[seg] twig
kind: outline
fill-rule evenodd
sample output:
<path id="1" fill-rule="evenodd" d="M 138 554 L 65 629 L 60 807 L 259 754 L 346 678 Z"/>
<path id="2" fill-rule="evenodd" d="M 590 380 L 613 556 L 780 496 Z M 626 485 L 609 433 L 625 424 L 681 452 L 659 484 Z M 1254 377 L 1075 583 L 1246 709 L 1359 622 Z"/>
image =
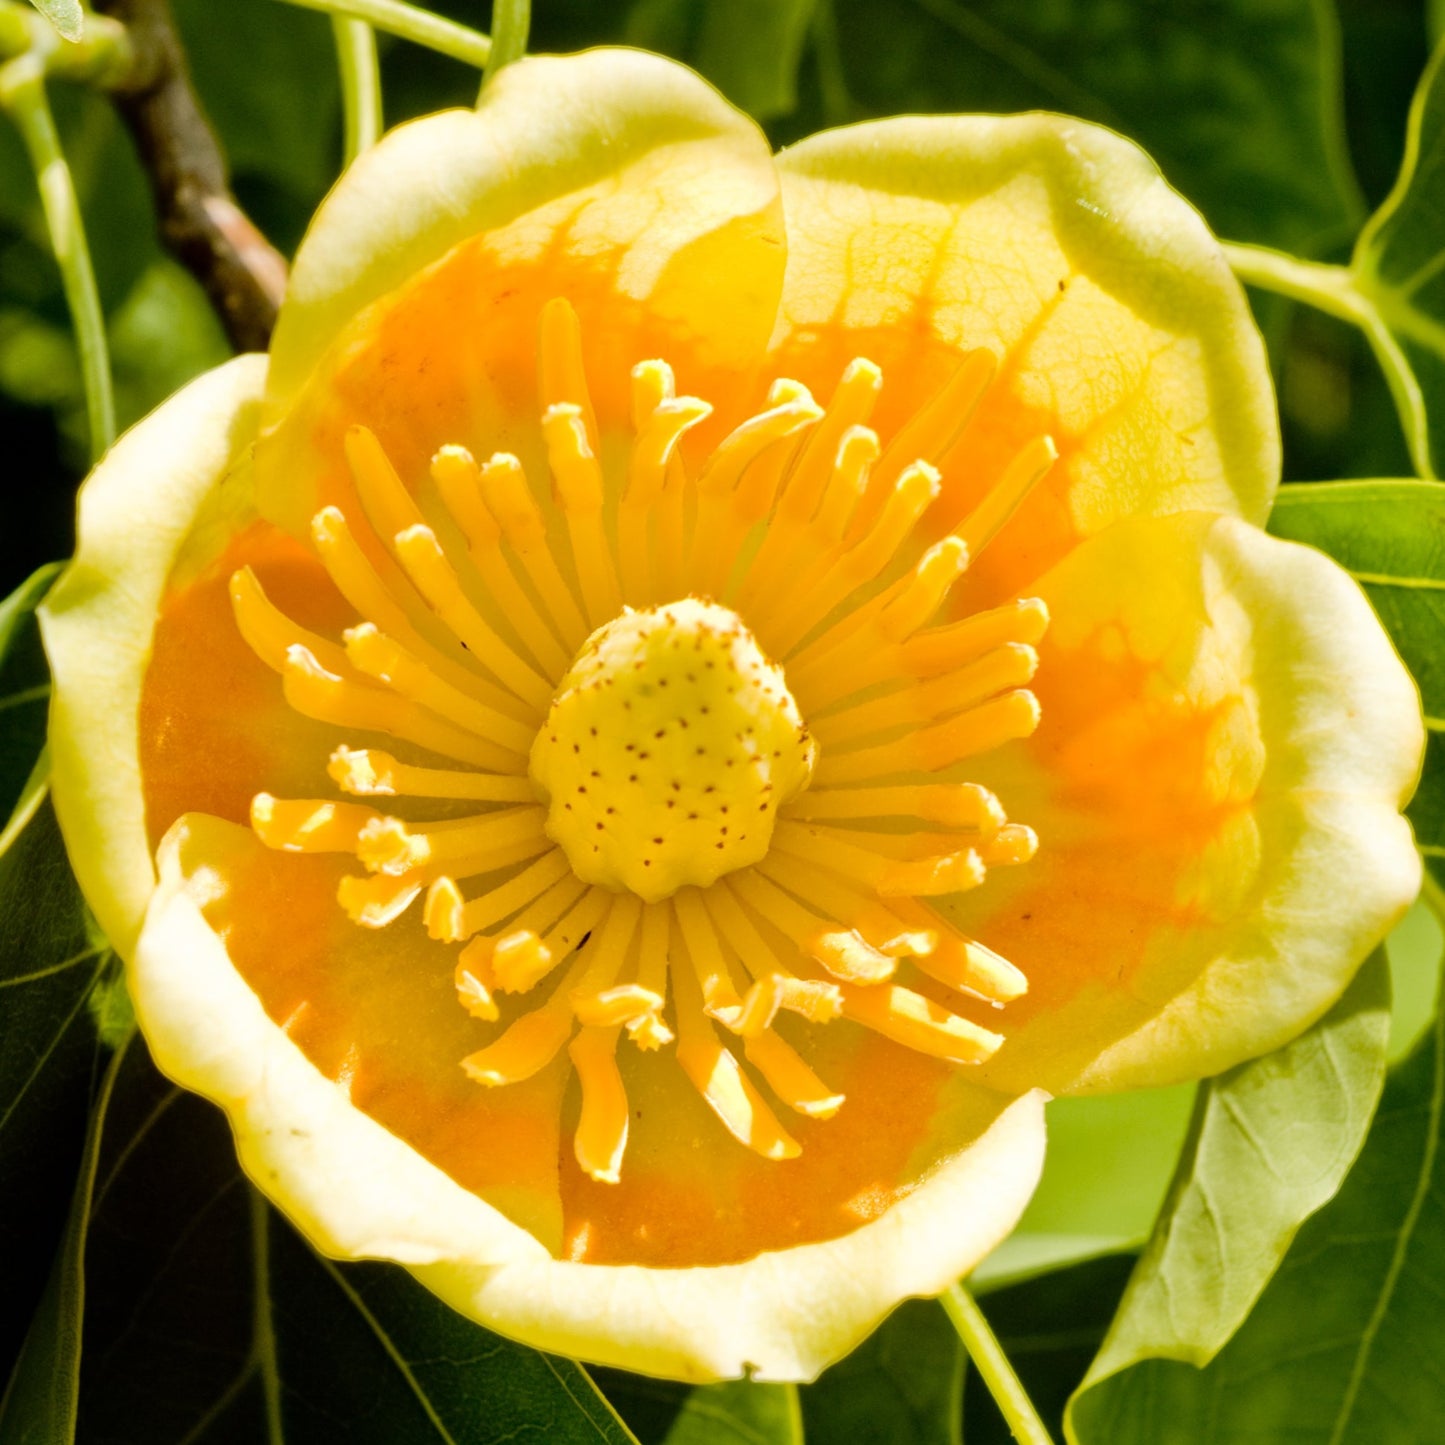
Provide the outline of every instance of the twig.
<path id="1" fill-rule="evenodd" d="M 167 247 L 202 283 L 234 346 L 241 351 L 266 349 L 286 282 L 286 262 L 245 215 L 230 192 L 226 163 L 192 86 L 168 0 L 99 0 L 97 7 L 126 24 L 135 55 L 130 73 L 112 90 L 115 102 L 133 137 L 152 186 L 160 234 Z"/>

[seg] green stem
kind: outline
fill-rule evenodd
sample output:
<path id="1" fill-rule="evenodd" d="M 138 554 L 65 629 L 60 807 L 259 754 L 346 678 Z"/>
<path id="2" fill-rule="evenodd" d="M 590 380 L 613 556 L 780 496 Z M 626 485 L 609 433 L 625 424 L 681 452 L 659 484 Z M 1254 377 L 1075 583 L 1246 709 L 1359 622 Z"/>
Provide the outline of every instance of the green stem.
<path id="1" fill-rule="evenodd" d="M 486 65 L 492 46 L 490 39 L 485 35 L 401 0 L 285 0 L 290 4 L 330 14 L 346 16 L 367 22 L 379 30 L 436 51 L 478 68 Z"/>
<path id="2" fill-rule="evenodd" d="M 1352 268 L 1307 261 L 1262 247 L 1225 241 L 1222 248 L 1234 272 L 1244 283 L 1301 301 L 1362 329 L 1389 387 L 1413 463 L 1421 478 L 1434 479 L 1426 404 L 1417 377 L 1370 295 L 1360 287 L 1360 278 Z"/>
<path id="3" fill-rule="evenodd" d="M 1054 1445 L 1050 1436 L 976 1301 L 963 1285 L 955 1284 L 941 1297 L 941 1303 L 976 1369 L 988 1388 L 1015 1440 L 1021 1445 Z"/>
<path id="4" fill-rule="evenodd" d="M 63 153 L 46 94 L 44 57 L 34 49 L 0 67 L 0 104 L 17 123 L 35 173 L 51 242 L 60 271 L 76 337 L 84 385 L 92 460 L 98 460 L 115 438 L 115 409 L 104 319 L 74 183 Z"/>
<path id="5" fill-rule="evenodd" d="M 382 92 L 374 30 L 364 21 L 333 14 L 332 20 L 342 86 L 345 122 L 345 165 L 349 166 L 359 155 L 377 142 L 383 128 Z"/>
<path id="6" fill-rule="evenodd" d="M 526 53 L 530 23 L 530 0 L 494 0 L 492 23 L 492 50 L 485 67 L 482 84 L 483 91 L 503 67 L 521 58 Z"/>

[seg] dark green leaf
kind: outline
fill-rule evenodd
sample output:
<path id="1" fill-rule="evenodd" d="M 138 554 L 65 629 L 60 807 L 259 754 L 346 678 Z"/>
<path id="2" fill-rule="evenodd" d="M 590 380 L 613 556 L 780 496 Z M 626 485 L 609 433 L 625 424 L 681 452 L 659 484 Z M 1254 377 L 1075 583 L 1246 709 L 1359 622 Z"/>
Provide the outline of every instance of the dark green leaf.
<path id="1" fill-rule="evenodd" d="M 1427 436 L 1418 440 L 1417 451 L 1428 451 L 1436 474 L 1445 473 L 1445 425 L 1438 420 L 1445 411 L 1445 45 L 1440 44 L 1422 79 L 1411 110 L 1406 154 L 1396 186 L 1359 238 L 1352 264 L 1355 288 L 1369 301 L 1400 352 L 1422 395 Z"/>
<path id="2" fill-rule="evenodd" d="M 79 0 L 30 0 L 36 9 L 44 16 L 64 39 L 73 42 L 82 39 L 84 32 L 84 16 Z"/>
<path id="3" fill-rule="evenodd" d="M 50 691 L 49 674 L 34 613 L 63 565 L 55 562 L 39 569 L 0 604 L 0 827 L 13 810 L 44 746 Z"/>
<path id="4" fill-rule="evenodd" d="M 94 937 L 67 861 L 52 810 L 46 802 L 0 860 L 0 1267 L 5 1307 L 0 1310 L 0 1371 L 8 1371 L 44 1282 L 72 1188 L 85 1130 L 96 1059 L 96 1032 L 85 1002 L 108 964 L 104 942 Z"/>
<path id="5" fill-rule="evenodd" d="M 1072 1409 L 1090 1419 L 1085 1403 L 1091 1390 L 1111 1390 L 1118 1375 L 1145 1360 L 1165 1358 L 1205 1365 L 1227 1343 L 1265 1288 L 1303 1221 L 1332 1198 L 1363 1143 L 1384 1079 L 1389 1023 L 1389 969 L 1382 952 L 1375 953 L 1331 1012 L 1290 1046 L 1226 1072 L 1200 1090 L 1191 1138 L 1165 1210 L 1138 1265 L 1110 1334 Z M 1081 1441 L 1109 1440 L 1080 1427 Z"/>
<path id="6" fill-rule="evenodd" d="M 376 1264 L 342 1266 L 318 1257 L 248 1184 L 237 1165 L 228 1129 L 216 1109 L 166 1082 L 137 1047 L 126 1057 L 102 1145 L 87 1256 L 87 1302 L 78 1439 L 117 1445 L 214 1445 L 284 1439 L 288 1444 L 409 1445 L 410 1441 L 474 1445 L 508 1439 L 623 1445 L 631 1438 L 579 1366 L 507 1342 L 454 1314 L 397 1267 Z"/>
<path id="7" fill-rule="evenodd" d="M 0 1407 L 0 1445 L 66 1445 L 74 1439 L 81 1350 L 84 1297 L 84 1262 L 88 1223 L 101 1140 L 116 1079 L 121 1070 L 127 1046 L 123 1046 L 112 1058 L 90 1120 L 77 1185 L 70 1205 L 63 1241 Z"/>
<path id="8" fill-rule="evenodd" d="M 1354 481 L 1283 487 L 1268 526 L 1278 536 L 1309 543 L 1328 553 L 1362 583 L 1381 620 L 1421 690 L 1428 732 L 1424 775 L 1408 812 L 1421 850 L 1437 871 L 1445 857 L 1445 650 L 1438 641 L 1445 633 L 1445 485 L 1415 481 Z"/>
<path id="9" fill-rule="evenodd" d="M 847 1441 L 849 1445 L 960 1445 L 964 1355 L 957 1334 L 936 1300 L 906 1300 L 858 1349 L 800 1392 L 806 1439 L 811 1442 Z"/>
<path id="10" fill-rule="evenodd" d="M 785 1384 L 758 1384 L 743 1380 L 693 1388 L 664 1438 L 664 1445 L 803 1445 L 803 1431 L 796 1386 Z"/>
<path id="11" fill-rule="evenodd" d="M 1440 1282 L 1445 1276 L 1445 1195 L 1440 1148 L 1442 1107 L 1445 1103 L 1445 1018 L 1438 1019 L 1418 1050 L 1391 1078 L 1361 1158 L 1334 1200 L 1304 1225 L 1276 1276 L 1237 1335 L 1204 1370 L 1172 1361 L 1150 1361 L 1081 1396 L 1074 1413 L 1080 1439 L 1120 1445 L 1217 1445 L 1288 1440 L 1293 1445 L 1424 1445 L 1438 1439 L 1445 1414 L 1445 1315 L 1440 1306 Z"/>
<path id="12" fill-rule="evenodd" d="M 1364 212 L 1341 140 L 1338 38 L 1331 10 L 1310 0 L 1146 0 L 1130 5 L 1101 5 L 1091 0 L 1057 0 L 1044 6 L 1005 0 L 821 0 L 819 64 L 845 110 L 803 118 L 798 134 L 828 122 L 904 112 L 1005 112 L 1038 108 L 1075 114 L 1109 125 L 1143 145 L 1221 234 L 1312 254 L 1350 240 Z"/>

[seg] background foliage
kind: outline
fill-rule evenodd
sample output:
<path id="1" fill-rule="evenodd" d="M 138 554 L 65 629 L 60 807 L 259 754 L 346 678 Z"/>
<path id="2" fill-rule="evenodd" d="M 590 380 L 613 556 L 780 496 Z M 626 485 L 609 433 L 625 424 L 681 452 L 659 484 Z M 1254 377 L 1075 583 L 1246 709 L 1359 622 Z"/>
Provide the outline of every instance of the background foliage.
<path id="1" fill-rule="evenodd" d="M 0 122 L 0 424 L 15 510 L 1 537 L 0 636 L 0 819 L 18 809 L 0 840 L 0 1375 L 0 1442 L 372 1442 L 537 1440 L 762 1445 L 841 1441 L 979 1445 L 1008 1435 L 939 1304 L 908 1302 L 863 1347 L 813 1385 L 685 1387 L 581 1367 L 512 1345 L 453 1316 L 397 1269 L 321 1261 L 239 1175 L 220 1115 L 161 1080 L 132 1034 L 114 959 L 84 911 L 38 781 L 47 681 L 31 614 L 72 544 L 72 492 L 89 456 L 81 368 L 30 165 L 15 129 Z M 1359 576 L 1423 690 L 1432 748 L 1412 817 L 1432 870 L 1445 864 L 1445 487 L 1419 477 L 1445 467 L 1445 87 L 1428 60 L 1445 22 L 1438 0 L 556 0 L 535 0 L 531 48 L 554 52 L 618 42 L 646 45 L 694 64 L 783 144 L 829 124 L 906 111 L 1058 109 L 1106 123 L 1141 143 L 1227 240 L 1289 252 L 1297 269 L 1250 293 L 1270 349 L 1282 412 L 1287 480 L 1272 530 L 1323 547 Z M 989 1318 L 1051 1428 L 1085 1445 L 1257 1442 L 1381 1445 L 1438 1440 L 1445 1415 L 1445 1215 L 1439 1183 L 1445 1040 L 1435 1006 L 1440 927 L 1421 907 L 1327 1018 L 1288 1048 L 1199 1087 L 1052 1105 L 1049 1172 L 1020 1230 L 974 1277 Z M 341 165 L 343 122 L 332 29 L 325 17 L 269 0 L 172 0 L 198 90 L 229 157 L 237 199 L 269 239 L 288 255 Z M 161 249 L 145 175 L 106 95 L 62 83 L 52 97 L 96 265 L 123 426 L 228 352 L 224 334 L 198 283 Z M 379 36 L 387 123 L 476 97 L 477 73 L 451 59 Z M 1396 348 L 1419 397 L 1412 437 L 1366 336 Z M 482 30 L 490 23 L 484 0 L 436 0 L 429 8 Z M 74 24 L 73 0 L 44 0 L 61 26 Z"/>

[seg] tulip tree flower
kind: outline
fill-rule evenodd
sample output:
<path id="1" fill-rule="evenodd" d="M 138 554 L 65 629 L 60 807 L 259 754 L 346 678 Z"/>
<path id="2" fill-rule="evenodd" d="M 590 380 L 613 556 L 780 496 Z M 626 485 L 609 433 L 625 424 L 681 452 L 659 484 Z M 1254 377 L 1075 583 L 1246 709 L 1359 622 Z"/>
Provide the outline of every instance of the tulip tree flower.
<path id="1" fill-rule="evenodd" d="M 85 894 L 124 957 L 140 1023 L 162 1070 L 226 1109 L 249 1177 L 327 1254 L 397 1260 L 460 1311 L 534 1346 L 662 1375 L 805 1380 L 854 1344 L 902 1296 L 942 1291 L 1013 1226 L 1040 1171 L 1043 1097 L 1197 1079 L 1282 1044 L 1324 1013 L 1417 891 L 1418 861 L 1402 817 L 1423 746 L 1417 695 L 1353 581 L 1321 555 L 1262 533 L 1279 472 L 1277 427 L 1262 344 L 1215 240 L 1137 148 L 1101 128 L 1054 116 L 899 119 L 826 133 L 772 157 L 757 128 L 687 70 L 641 53 L 603 51 L 510 66 L 479 105 L 401 126 L 347 172 L 303 242 L 269 357 L 243 356 L 195 382 L 123 438 L 83 488 L 78 558 L 49 602 L 55 802 Z"/>

